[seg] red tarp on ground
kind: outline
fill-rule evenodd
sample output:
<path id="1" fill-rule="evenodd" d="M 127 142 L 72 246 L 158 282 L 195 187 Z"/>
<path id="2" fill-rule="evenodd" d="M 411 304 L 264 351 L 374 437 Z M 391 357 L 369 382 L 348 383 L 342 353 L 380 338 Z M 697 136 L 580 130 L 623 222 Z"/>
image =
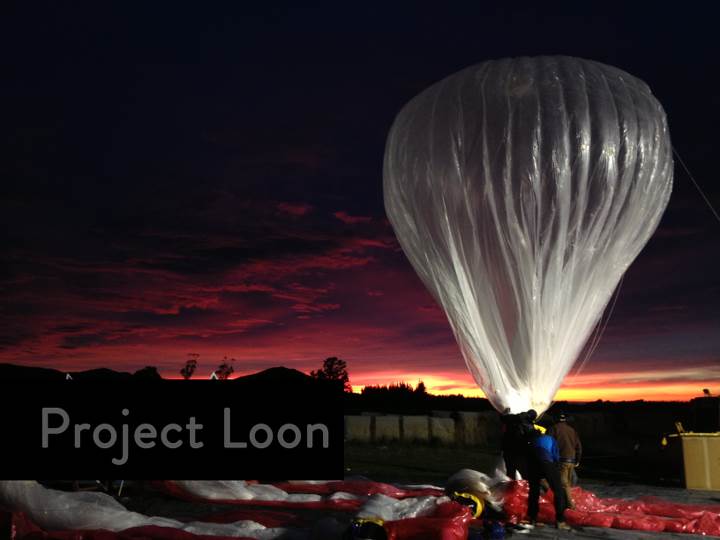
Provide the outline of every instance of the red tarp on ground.
<path id="1" fill-rule="evenodd" d="M 399 499 L 412 497 L 433 496 L 438 497 L 444 494 L 443 489 L 431 488 L 409 489 L 399 488 L 390 484 L 363 480 L 352 480 L 350 481 L 334 481 L 317 484 L 312 483 L 280 482 L 271 484 L 289 493 L 300 493 L 318 495 L 326 497 L 338 492 L 345 492 L 362 498 L 366 498 L 376 494 L 380 494 Z M 180 485 L 173 481 L 158 481 L 151 483 L 157 488 L 171 495 L 187 500 L 213 502 L 221 504 L 258 504 L 271 506 L 298 507 L 310 508 L 345 509 L 359 508 L 365 500 L 339 499 L 327 499 L 320 501 L 297 502 L 281 501 L 264 501 L 256 499 L 245 500 L 241 499 L 225 500 L 203 498 L 189 492 Z"/>
<path id="2" fill-rule="evenodd" d="M 160 481 L 152 483 L 154 486 L 169 495 L 191 502 L 201 502 L 242 506 L 263 506 L 273 508 L 283 508 L 288 509 L 299 508 L 323 510 L 354 511 L 359 509 L 365 501 L 362 499 L 327 499 L 319 501 L 295 502 L 291 502 L 280 500 L 234 499 L 210 499 L 198 496 L 187 491 L 183 487 L 172 481 Z"/>
<path id="3" fill-rule="evenodd" d="M 389 540 L 466 540 L 468 536 L 468 530 L 472 517 L 468 508 L 454 501 L 438 505 L 435 513 L 431 516 L 415 518 L 386 522 L 385 527 Z"/>
<path id="4" fill-rule="evenodd" d="M 11 539 L 16 540 L 229 540 L 231 537 L 198 535 L 172 528 L 153 526 L 136 527 L 120 532 L 114 532 L 98 530 L 46 531 L 41 530 L 21 513 L 17 512 L 12 514 L 11 529 Z M 454 502 L 439 504 L 434 513 L 429 516 L 391 521 L 384 523 L 388 540 L 466 540 L 471 519 L 470 511 L 466 507 Z M 237 515 L 237 519 L 252 519 L 267 526 L 304 526 L 309 527 L 313 524 L 297 522 L 290 513 L 290 521 L 284 521 L 280 512 L 259 511 L 256 515 Z M 232 537 L 233 540 L 253 540 L 243 537 Z M 220 519 L 216 522 L 229 522 L 224 519 Z"/>
<path id="5" fill-rule="evenodd" d="M 720 505 L 691 505 L 681 504 L 650 497 L 633 500 L 613 499 L 601 499 L 592 493 L 575 486 L 572 491 L 575 510 L 566 510 L 566 519 L 569 524 L 577 526 L 590 526 L 649 531 L 661 531 L 711 535 L 720 535 Z M 516 523 L 526 515 L 528 487 L 526 481 L 510 482 L 506 487 L 504 507 L 511 521 Z M 552 491 L 540 498 L 539 521 L 550 523 L 555 521 Z"/>
<path id="6" fill-rule="evenodd" d="M 153 526 L 146 526 L 133 528 L 120 532 L 115 532 L 100 530 L 44 531 L 31 522 L 23 513 L 17 512 L 12 514 L 10 536 L 11 540 L 202 540 L 255 540 L 247 537 L 219 537 L 199 536 L 172 528 Z"/>
<path id="7" fill-rule="evenodd" d="M 288 508 L 325 509 L 352 511 L 358 510 L 364 503 L 366 498 L 376 494 L 380 494 L 399 499 L 412 497 L 433 496 L 438 497 L 444 494 L 440 488 L 403 489 L 389 484 L 364 480 L 353 480 L 322 483 L 282 482 L 272 484 L 289 493 L 304 493 L 328 496 L 338 492 L 350 493 L 362 498 L 357 500 L 331 499 L 320 501 L 298 502 L 246 500 L 219 501 L 203 499 L 189 493 L 173 481 L 158 482 L 154 484 L 167 493 L 186 499 L 208 502 L 248 505 L 257 505 Z M 466 540 L 468 533 L 468 529 L 472 516 L 467 508 L 455 502 L 449 502 L 438 506 L 434 514 L 429 516 L 385 522 L 385 529 L 388 535 L 388 540 Z M 240 513 L 229 512 L 221 518 L 222 522 L 253 518 L 247 516 L 252 514 L 253 510 L 247 510 Z M 283 524 L 266 520 L 258 519 L 253 519 L 266 526 L 281 526 Z"/>
<path id="8" fill-rule="evenodd" d="M 678 504 L 648 496 L 637 500 L 603 499 L 580 488 L 572 488 L 576 509 L 566 511 L 566 520 L 572 525 L 651 531 L 661 531 L 713 535 L 720 535 L 720 505 L 698 505 Z M 312 516 L 299 514 L 298 509 L 333 510 L 353 514 L 369 495 L 377 493 L 411 496 L 439 494 L 437 490 L 405 490 L 386 484 L 363 481 L 352 481 L 327 484 L 276 484 L 293 492 L 329 495 L 336 490 L 350 492 L 362 497 L 357 500 L 332 500 L 288 503 L 284 501 L 214 501 L 191 496 L 176 484 L 167 481 L 161 484 L 166 492 L 187 499 L 216 503 L 231 503 L 239 507 L 214 514 L 198 521 L 226 523 L 246 519 L 250 519 L 268 527 L 286 526 L 304 528 L 312 527 Z M 385 523 L 389 540 L 464 540 L 467 536 L 471 517 L 468 509 L 454 502 L 439 504 L 432 516 L 391 521 Z M 140 527 L 117 533 L 105 531 L 42 531 L 21 513 L 12 514 L 11 525 L 16 540 L 212 540 L 226 540 L 222 537 L 200 536 L 170 528 L 153 526 Z M 504 484 L 504 507 L 510 521 L 515 523 L 527 516 L 527 482 L 521 481 Z M 552 496 L 550 492 L 540 498 L 539 521 L 551 523 L 555 520 Z"/>
<path id="9" fill-rule="evenodd" d="M 307 493 L 327 496 L 337 492 L 346 492 L 354 495 L 366 497 L 377 494 L 381 494 L 395 498 L 403 498 L 427 496 L 442 496 L 444 493 L 442 489 L 434 488 L 400 488 L 394 485 L 366 480 L 350 480 L 346 481 L 333 481 L 315 484 L 300 482 L 291 482 L 273 483 L 273 485 L 289 493 Z"/>

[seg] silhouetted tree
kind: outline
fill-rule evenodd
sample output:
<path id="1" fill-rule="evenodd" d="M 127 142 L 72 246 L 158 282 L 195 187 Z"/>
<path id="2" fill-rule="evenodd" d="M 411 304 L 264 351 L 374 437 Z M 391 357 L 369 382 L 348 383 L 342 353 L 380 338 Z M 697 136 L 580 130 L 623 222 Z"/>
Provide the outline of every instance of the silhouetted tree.
<path id="1" fill-rule="evenodd" d="M 180 371 L 181 376 L 186 380 L 190 379 L 196 370 L 197 369 L 199 354 L 195 353 L 188 353 L 189 358 L 185 365 Z"/>
<path id="2" fill-rule="evenodd" d="M 407 396 L 412 396 L 415 392 L 411 385 L 405 382 L 397 382 L 386 386 L 384 385 L 378 385 L 374 386 L 370 385 L 363 388 L 362 393 L 364 395 L 374 395 Z"/>
<path id="3" fill-rule="evenodd" d="M 234 373 L 234 368 L 232 364 L 236 359 L 232 358 L 228 361 L 228 358 L 224 356 L 223 361 L 220 365 L 215 371 L 216 377 L 220 380 L 224 380 L 228 379 L 231 374 Z"/>
<path id="4" fill-rule="evenodd" d="M 425 383 L 421 380 L 420 380 L 417 385 L 415 389 L 415 393 L 419 395 L 427 395 L 427 391 Z"/>
<path id="5" fill-rule="evenodd" d="M 352 392 L 352 388 L 350 384 L 349 377 L 347 370 L 347 365 L 345 361 L 335 357 L 329 357 L 324 360 L 322 369 L 311 371 L 310 375 L 314 378 L 321 380 L 342 381 L 344 392 Z"/>

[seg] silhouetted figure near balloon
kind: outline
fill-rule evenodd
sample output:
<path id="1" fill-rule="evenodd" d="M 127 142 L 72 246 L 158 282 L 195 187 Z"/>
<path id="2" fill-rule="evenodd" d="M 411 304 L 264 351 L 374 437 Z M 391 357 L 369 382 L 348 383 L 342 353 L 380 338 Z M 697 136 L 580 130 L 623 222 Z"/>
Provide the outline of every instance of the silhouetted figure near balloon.
<path id="1" fill-rule="evenodd" d="M 536 429 L 535 421 L 537 418 L 537 413 L 534 409 L 530 409 L 524 413 L 521 413 L 522 420 L 528 435 L 533 432 L 528 430 L 532 429 Z"/>
<path id="2" fill-rule="evenodd" d="M 579 436 L 574 428 L 568 424 L 566 415 L 561 413 L 556 424 L 550 429 L 549 434 L 553 436 L 556 440 L 558 445 L 560 456 L 559 470 L 561 483 L 565 491 L 568 508 L 574 508 L 571 492 L 572 481 L 574 469 L 579 465 L 582 453 L 582 446 Z"/>
<path id="3" fill-rule="evenodd" d="M 537 417 L 536 411 L 532 410 L 517 414 L 511 414 L 507 408 L 505 412 L 501 417 L 503 427 L 502 446 L 503 456 L 506 468 L 506 473 L 512 480 L 516 479 L 516 473 L 519 472 L 522 478 L 528 478 L 528 450 L 529 444 L 532 439 L 531 435 L 535 430 L 534 421 Z"/>
<path id="4" fill-rule="evenodd" d="M 545 479 L 553 493 L 555 511 L 556 515 L 556 527 L 560 529 L 571 529 L 565 522 L 564 513 L 567 506 L 566 502 L 565 491 L 562 486 L 558 467 L 560 455 L 556 440 L 550 435 L 535 431 L 531 435 L 528 456 L 528 480 L 529 484 L 528 505 L 528 517 L 533 525 L 537 525 L 537 518 L 539 510 L 539 500 L 541 484 L 541 480 Z"/>

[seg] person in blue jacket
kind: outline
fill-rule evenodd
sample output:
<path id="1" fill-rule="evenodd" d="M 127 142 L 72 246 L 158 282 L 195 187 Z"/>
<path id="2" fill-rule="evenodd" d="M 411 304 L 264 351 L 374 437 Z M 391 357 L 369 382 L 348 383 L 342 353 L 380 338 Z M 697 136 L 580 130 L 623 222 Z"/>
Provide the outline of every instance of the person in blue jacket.
<path id="1" fill-rule="evenodd" d="M 553 493 L 556 516 L 556 527 L 560 529 L 571 529 L 565 522 L 564 512 L 567 507 L 566 495 L 561 483 L 559 470 L 560 454 L 556 440 L 550 435 L 546 433 L 534 432 L 531 436 L 528 454 L 528 480 L 529 484 L 528 507 L 528 516 L 532 524 L 536 526 L 539 507 L 539 500 L 541 480 L 546 479 Z"/>

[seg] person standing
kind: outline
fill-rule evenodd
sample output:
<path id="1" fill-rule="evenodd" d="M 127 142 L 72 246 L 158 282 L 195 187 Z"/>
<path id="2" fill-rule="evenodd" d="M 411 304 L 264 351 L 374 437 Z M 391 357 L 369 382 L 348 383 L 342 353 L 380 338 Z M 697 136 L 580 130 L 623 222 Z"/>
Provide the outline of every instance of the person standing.
<path id="1" fill-rule="evenodd" d="M 531 410 L 517 414 L 511 414 L 510 409 L 506 409 L 501 416 L 502 430 L 502 450 L 508 477 L 515 481 L 517 472 L 522 478 L 527 479 L 529 473 L 527 463 L 528 450 L 532 434 L 537 430 L 534 421 L 537 417 L 537 411 Z"/>
<path id="2" fill-rule="evenodd" d="M 556 519 L 556 528 L 570 531 L 570 527 L 565 521 L 564 512 L 567 507 L 565 493 L 560 480 L 558 465 L 560 458 L 560 454 L 556 440 L 548 434 L 542 434 L 537 431 L 533 430 L 528 455 L 528 480 L 529 484 L 528 503 L 528 516 L 532 525 L 536 526 L 539 509 L 539 501 L 541 482 L 545 478 L 553 494 Z"/>
<path id="3" fill-rule="evenodd" d="M 560 461 L 559 467 L 560 479 L 562 485 L 566 496 L 568 507 L 572 509 L 575 507 L 572 497 L 571 490 L 574 469 L 579 466 L 582 453 L 582 446 L 579 436 L 574 428 L 567 423 L 567 418 L 565 414 L 561 413 L 556 424 L 550 430 L 549 434 L 555 438 L 559 449 Z"/>

